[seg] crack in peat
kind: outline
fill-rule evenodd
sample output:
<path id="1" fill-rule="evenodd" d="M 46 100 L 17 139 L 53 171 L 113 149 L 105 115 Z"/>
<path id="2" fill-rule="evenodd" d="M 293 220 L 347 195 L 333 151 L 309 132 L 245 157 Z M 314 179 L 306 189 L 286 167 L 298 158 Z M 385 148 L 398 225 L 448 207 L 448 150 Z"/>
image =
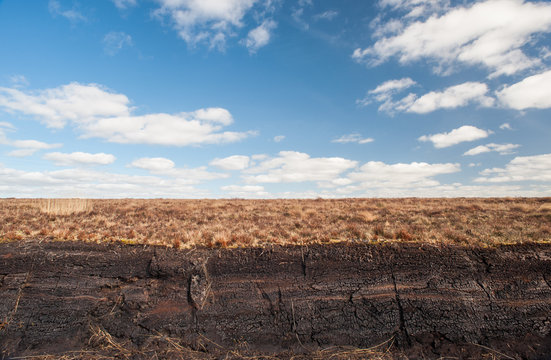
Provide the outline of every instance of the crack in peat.
<path id="1" fill-rule="evenodd" d="M 399 293 L 397 288 L 397 284 L 393 269 L 391 269 L 391 278 L 393 282 L 394 289 L 396 302 L 397 302 L 398 310 L 399 310 L 400 330 L 403 334 L 409 346 L 411 346 L 412 343 L 405 324 L 404 310 L 401 301 Z"/>

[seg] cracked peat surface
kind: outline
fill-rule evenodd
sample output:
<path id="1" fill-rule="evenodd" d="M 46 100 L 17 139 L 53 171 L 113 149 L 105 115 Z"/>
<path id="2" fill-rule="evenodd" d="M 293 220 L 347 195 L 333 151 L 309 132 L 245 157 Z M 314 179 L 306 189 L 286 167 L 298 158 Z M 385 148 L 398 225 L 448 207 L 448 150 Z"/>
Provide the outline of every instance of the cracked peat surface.
<path id="1" fill-rule="evenodd" d="M 0 243 L 0 360 L 19 357 L 64 358 L 231 358 L 274 356 L 281 358 L 367 358 L 428 358 L 451 357 L 460 358 L 551 359 L 551 245 L 514 245 L 480 248 L 399 243 L 385 244 L 342 243 L 329 245 L 279 246 L 260 248 L 214 249 L 202 248 L 179 250 L 162 247 L 72 242 L 28 242 Z"/>

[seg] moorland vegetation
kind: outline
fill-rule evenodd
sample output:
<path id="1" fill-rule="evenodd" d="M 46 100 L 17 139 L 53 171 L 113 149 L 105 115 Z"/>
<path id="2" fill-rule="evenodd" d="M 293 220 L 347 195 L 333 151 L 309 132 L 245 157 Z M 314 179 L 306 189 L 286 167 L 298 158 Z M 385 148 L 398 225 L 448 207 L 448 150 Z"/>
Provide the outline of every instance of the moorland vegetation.
<path id="1" fill-rule="evenodd" d="M 452 244 L 468 246 L 493 246 L 507 244 L 551 242 L 551 198 L 454 198 L 430 199 L 402 198 L 398 199 L 371 199 L 253 200 L 230 199 L 212 200 L 173 200 L 161 199 L 149 200 L 131 199 L 109 200 L 69 199 L 0 199 L 0 241 L 58 241 L 75 240 L 89 242 L 119 242 L 135 244 L 163 245 L 176 248 L 209 247 L 248 247 L 272 245 L 303 245 L 348 242 L 386 243 L 391 242 L 421 242 L 435 245 Z"/>

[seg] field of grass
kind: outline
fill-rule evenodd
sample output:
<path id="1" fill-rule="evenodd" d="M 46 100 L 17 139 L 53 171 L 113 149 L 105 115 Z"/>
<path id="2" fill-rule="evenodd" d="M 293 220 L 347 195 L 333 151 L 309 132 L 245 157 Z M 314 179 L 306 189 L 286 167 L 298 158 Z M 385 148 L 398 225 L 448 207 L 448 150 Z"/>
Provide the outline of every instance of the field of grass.
<path id="1" fill-rule="evenodd" d="M 178 248 L 188 248 L 197 246 L 216 247 L 242 247 L 291 244 L 302 245 L 348 241 L 359 242 L 420 242 L 432 244 L 456 244 L 470 246 L 494 246 L 499 244 L 536 243 L 551 243 L 551 198 L 433 199 L 409 199 L 270 200 L 158 200 L 14 199 L 0 199 L 0 241 L 42 240 L 76 240 L 90 242 L 116 242 L 162 245 Z"/>

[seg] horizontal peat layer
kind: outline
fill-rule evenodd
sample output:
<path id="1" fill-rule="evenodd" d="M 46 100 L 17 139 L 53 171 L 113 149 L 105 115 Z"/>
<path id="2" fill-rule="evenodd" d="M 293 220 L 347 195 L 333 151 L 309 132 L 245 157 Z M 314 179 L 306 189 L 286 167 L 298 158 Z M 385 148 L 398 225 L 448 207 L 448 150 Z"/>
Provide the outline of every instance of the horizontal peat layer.
<path id="1" fill-rule="evenodd" d="M 218 248 L 173 249 L 161 246 L 74 242 L 12 241 L 0 244 L 0 359 L 23 357 L 40 359 L 75 358 L 144 358 L 204 359 L 227 358 L 361 359 L 436 358 L 442 356 L 461 358 L 541 359 L 551 352 L 551 246 L 547 244 L 522 244 L 482 248 L 398 242 L 376 244 L 360 243 L 314 244 L 306 246 L 271 246 L 230 249 Z"/>

